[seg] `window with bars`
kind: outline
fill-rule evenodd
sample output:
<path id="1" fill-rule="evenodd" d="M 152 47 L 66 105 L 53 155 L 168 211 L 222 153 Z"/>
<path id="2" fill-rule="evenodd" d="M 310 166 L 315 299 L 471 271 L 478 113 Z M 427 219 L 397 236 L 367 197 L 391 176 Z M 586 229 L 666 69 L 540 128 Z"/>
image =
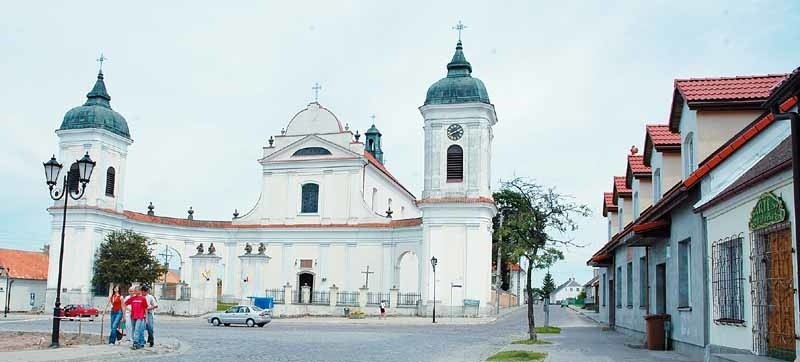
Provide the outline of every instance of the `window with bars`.
<path id="1" fill-rule="evenodd" d="M 617 267 L 616 272 L 614 277 L 615 289 L 615 295 L 616 307 L 621 309 L 622 305 L 622 285 L 621 281 L 622 271 L 621 265 L 620 267 Z"/>
<path id="2" fill-rule="evenodd" d="M 312 183 L 307 183 L 302 186 L 301 194 L 301 213 L 317 213 L 318 211 L 319 185 Z"/>
<path id="3" fill-rule="evenodd" d="M 644 307 L 648 306 L 648 293 L 647 267 L 647 258 L 643 255 L 639 260 L 640 269 L 639 270 L 639 287 L 640 291 L 639 298 L 639 306 Z"/>
<path id="4" fill-rule="evenodd" d="M 739 234 L 734 236 L 716 241 L 712 245 L 712 280 L 714 321 L 723 324 L 744 324 L 743 273 L 742 248 L 743 235 Z"/>
<path id="5" fill-rule="evenodd" d="M 678 293 L 679 297 L 678 306 L 680 308 L 690 308 L 690 268 L 691 244 L 690 239 L 682 240 L 678 245 Z"/>
<path id="6" fill-rule="evenodd" d="M 106 178 L 106 192 L 105 190 L 106 196 L 114 197 L 115 185 L 115 171 L 114 167 L 110 167 L 107 169 Z"/>
<path id="7" fill-rule="evenodd" d="M 450 145 L 447 150 L 447 182 L 462 182 L 463 178 L 463 151 L 461 147 L 457 145 Z"/>
<path id="8" fill-rule="evenodd" d="M 632 308 L 633 306 L 633 262 L 628 262 L 627 264 L 626 287 L 627 307 Z"/>

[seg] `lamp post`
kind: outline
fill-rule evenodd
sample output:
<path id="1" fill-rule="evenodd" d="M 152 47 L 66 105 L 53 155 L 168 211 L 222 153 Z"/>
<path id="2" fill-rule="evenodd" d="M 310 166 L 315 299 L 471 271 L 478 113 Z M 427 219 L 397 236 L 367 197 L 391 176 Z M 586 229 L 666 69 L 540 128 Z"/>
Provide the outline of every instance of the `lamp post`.
<path id="1" fill-rule="evenodd" d="M 436 304 L 436 288 L 435 290 L 436 282 L 436 276 L 435 274 L 436 270 L 436 266 L 438 263 L 438 259 L 434 256 L 433 256 L 430 261 L 433 269 L 433 304 L 432 323 L 436 323 L 436 312 L 435 308 Z"/>
<path id="2" fill-rule="evenodd" d="M 9 310 L 10 294 L 10 268 L 6 267 L 0 267 L 4 272 L 6 278 L 5 299 L 5 304 L 3 314 L 4 314 L 4 318 L 7 318 L 7 314 Z"/>
<path id="3" fill-rule="evenodd" d="M 86 186 L 89 182 L 94 167 L 97 163 L 92 161 L 87 152 L 82 159 L 76 161 L 77 170 L 69 170 L 63 179 L 61 190 L 55 189 L 57 182 L 58 176 L 63 166 L 56 160 L 54 156 L 47 162 L 43 163 L 46 179 L 46 184 L 48 185 L 51 198 L 56 201 L 64 199 L 61 236 L 59 255 L 57 286 L 55 304 L 53 315 L 53 322 L 51 343 L 50 347 L 55 348 L 59 347 L 60 316 L 62 311 L 60 298 L 61 290 L 62 273 L 67 205 L 69 199 L 78 200 L 84 195 Z M 78 171 L 77 175 L 72 173 Z"/>

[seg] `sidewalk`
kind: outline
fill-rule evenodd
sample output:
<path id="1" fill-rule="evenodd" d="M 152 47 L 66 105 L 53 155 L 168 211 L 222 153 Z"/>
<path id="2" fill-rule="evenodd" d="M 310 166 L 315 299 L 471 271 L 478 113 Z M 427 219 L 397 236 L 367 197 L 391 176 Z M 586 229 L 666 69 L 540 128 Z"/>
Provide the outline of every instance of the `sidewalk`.
<path id="1" fill-rule="evenodd" d="M 95 345 L 91 346 L 85 345 L 73 347 L 65 347 L 54 349 L 26 350 L 22 351 L 0 352 L 0 361 L 26 361 L 35 362 L 58 361 L 103 361 L 125 359 L 140 359 L 155 356 L 160 356 L 185 353 L 189 349 L 188 345 L 173 338 L 164 338 L 159 340 L 153 348 L 147 347 L 143 349 L 135 350 L 130 349 L 130 344 L 125 343 L 118 345 Z"/>
<path id="2" fill-rule="evenodd" d="M 641 344 L 641 341 L 610 330 L 603 330 L 601 325 L 588 319 L 579 312 L 572 309 L 560 309 L 551 310 L 551 314 L 557 313 L 560 315 L 550 319 L 557 321 L 552 325 L 561 327 L 561 334 L 538 334 L 538 338 L 553 343 L 542 345 L 532 345 L 510 344 L 513 340 L 527 339 L 527 335 L 523 334 L 516 335 L 501 351 L 515 350 L 547 352 L 548 356 L 545 362 L 570 362 L 581 361 L 604 362 L 637 361 L 672 362 L 689 362 L 700 361 L 672 351 L 650 351 L 645 349 L 630 347 Z"/>

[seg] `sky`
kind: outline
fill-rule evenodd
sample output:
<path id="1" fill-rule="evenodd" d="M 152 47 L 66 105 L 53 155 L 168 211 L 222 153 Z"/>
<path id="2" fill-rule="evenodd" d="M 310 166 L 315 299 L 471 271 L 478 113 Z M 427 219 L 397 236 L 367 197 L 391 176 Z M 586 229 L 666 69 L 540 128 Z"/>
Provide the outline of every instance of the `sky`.
<path id="1" fill-rule="evenodd" d="M 313 84 L 322 84 L 319 101 L 360 133 L 370 126 L 372 113 L 381 132 L 387 168 L 419 197 L 423 180 L 423 120 L 418 110 L 429 86 L 444 76 L 458 37 L 452 27 L 460 20 L 468 27 L 463 32 L 464 51 L 475 76 L 484 81 L 499 118 L 494 130 L 492 177 L 495 182 L 523 176 L 572 196 L 593 209 L 593 216 L 580 220 L 580 229 L 568 236 L 586 247 L 566 249 L 565 258 L 551 269 L 558 284 L 570 277 L 586 282 L 592 275 L 585 262 L 606 240 L 606 223 L 601 214 L 602 192 L 611 190 L 612 176 L 625 174 L 627 150 L 634 144 L 643 149 L 645 124 L 666 122 L 675 78 L 785 73 L 800 65 L 797 28 L 800 3 L 788 1 L 704 1 L 394 1 L 258 1 L 224 2 L 165 2 L 3 1 L 0 17 L 0 209 L 0 247 L 36 250 L 48 241 L 51 220 L 45 209 L 50 205 L 41 164 L 58 150 L 57 130 L 66 111 L 83 103 L 95 80 L 101 51 L 109 60 L 102 65 L 113 108 L 126 117 L 134 142 L 129 149 L 124 208 L 144 213 L 152 200 L 158 215 L 183 217 L 192 205 L 196 218 L 229 220 L 234 209 L 249 210 L 259 197 L 261 147 L 314 98 Z M 539 285 L 542 272 L 533 276 Z"/>

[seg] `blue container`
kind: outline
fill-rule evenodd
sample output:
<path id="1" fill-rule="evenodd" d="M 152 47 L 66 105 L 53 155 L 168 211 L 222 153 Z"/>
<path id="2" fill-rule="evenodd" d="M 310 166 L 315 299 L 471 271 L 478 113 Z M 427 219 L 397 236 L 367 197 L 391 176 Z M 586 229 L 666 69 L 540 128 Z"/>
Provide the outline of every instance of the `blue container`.
<path id="1" fill-rule="evenodd" d="M 260 308 L 265 309 L 273 309 L 274 303 L 274 298 L 272 297 L 255 297 L 254 300 L 254 305 Z"/>

